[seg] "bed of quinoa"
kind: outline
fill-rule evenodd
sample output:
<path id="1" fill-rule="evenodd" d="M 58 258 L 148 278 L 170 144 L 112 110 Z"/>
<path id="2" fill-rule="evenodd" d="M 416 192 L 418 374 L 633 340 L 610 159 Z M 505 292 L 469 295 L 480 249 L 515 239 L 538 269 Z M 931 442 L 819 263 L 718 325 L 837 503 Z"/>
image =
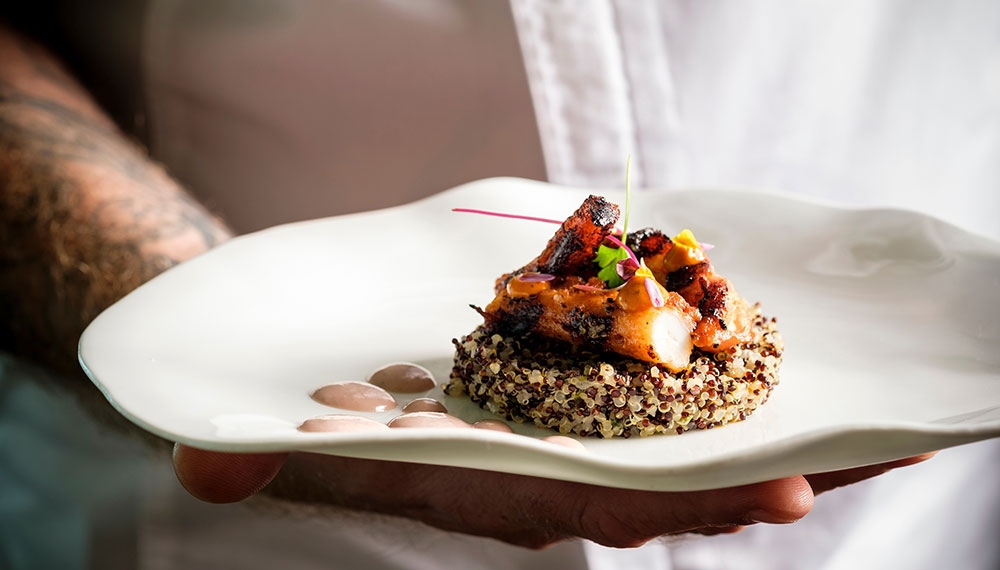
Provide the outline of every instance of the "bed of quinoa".
<path id="1" fill-rule="evenodd" d="M 653 364 L 614 354 L 593 352 L 539 336 L 503 337 L 481 327 L 454 343 L 457 351 L 450 381 L 444 391 L 451 396 L 466 394 L 483 408 L 510 420 L 525 422 L 583 436 L 610 437 L 646 436 L 661 433 L 681 433 L 694 429 L 708 429 L 744 419 L 766 401 L 777 382 L 783 346 L 774 318 L 763 317 L 758 306 L 753 327 L 754 339 L 723 352 L 709 353 L 694 349 L 688 369 L 674 373 Z"/>

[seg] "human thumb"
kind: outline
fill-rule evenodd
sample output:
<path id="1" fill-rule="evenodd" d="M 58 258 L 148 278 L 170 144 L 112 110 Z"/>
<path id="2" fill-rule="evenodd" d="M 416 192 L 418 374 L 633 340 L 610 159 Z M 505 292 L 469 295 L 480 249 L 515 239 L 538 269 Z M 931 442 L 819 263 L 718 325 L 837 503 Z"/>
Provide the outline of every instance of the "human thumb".
<path id="1" fill-rule="evenodd" d="M 176 443 L 173 453 L 173 460 L 175 472 L 180 483 L 190 494 L 201 500 L 212 503 L 229 503 L 241 501 L 255 494 L 268 484 L 277 474 L 287 458 L 288 453 L 264 454 L 243 454 L 207 451 Z"/>

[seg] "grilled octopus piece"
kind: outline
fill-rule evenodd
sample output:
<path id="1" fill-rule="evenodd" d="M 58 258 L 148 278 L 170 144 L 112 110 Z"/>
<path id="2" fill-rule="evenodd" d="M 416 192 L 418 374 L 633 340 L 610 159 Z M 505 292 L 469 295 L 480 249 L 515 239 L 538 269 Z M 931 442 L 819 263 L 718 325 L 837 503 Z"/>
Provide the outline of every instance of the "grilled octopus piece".
<path id="1" fill-rule="evenodd" d="M 697 305 L 702 314 L 702 318 L 692 335 L 696 346 L 711 352 L 726 350 L 737 344 L 750 341 L 753 336 L 751 328 L 753 321 L 753 309 L 745 299 L 736 292 L 730 280 L 717 275 L 699 280 L 702 293 Z"/>
<path id="2" fill-rule="evenodd" d="M 660 231 L 652 228 L 645 228 L 629 234 L 626 241 L 627 245 L 631 248 L 638 258 L 642 259 L 658 281 L 664 284 L 668 283 L 668 276 L 670 272 L 699 261 L 707 261 L 702 251 L 699 259 L 693 259 L 685 247 L 676 247 L 671 239 Z M 668 286 L 667 290 L 676 290 Z"/>
<path id="3" fill-rule="evenodd" d="M 582 280 L 572 277 L 542 284 L 524 284 L 515 276 L 508 285 L 482 312 L 488 326 L 500 333 L 517 336 L 530 332 L 593 349 L 611 351 L 641 360 L 664 365 L 673 372 L 684 369 L 688 365 L 692 348 L 692 334 L 699 319 L 698 311 L 676 293 L 667 292 L 658 284 L 664 299 L 664 306 L 654 307 L 646 291 L 645 278 L 633 278 L 623 288 L 593 290 L 576 288 Z"/>
<path id="4" fill-rule="evenodd" d="M 710 263 L 706 261 L 697 264 L 684 266 L 667 274 L 665 281 L 665 289 L 678 292 L 689 304 L 698 308 L 702 317 L 694 332 L 694 344 L 700 348 L 713 352 L 727 349 L 740 342 L 748 342 L 752 336 L 750 328 L 753 318 L 752 308 L 748 304 L 736 291 L 731 281 L 714 273 Z"/>
<path id="5" fill-rule="evenodd" d="M 674 251 L 674 245 L 671 239 L 658 230 L 647 228 L 630 235 L 627 242 L 635 254 L 643 260 L 657 279 L 667 290 L 679 293 L 690 305 L 699 309 L 701 317 L 693 333 L 694 345 L 708 351 L 725 350 L 740 342 L 748 342 L 751 337 L 750 325 L 752 321 L 752 309 L 738 294 L 730 281 L 718 275 L 702 250 L 691 252 L 682 247 Z"/>
<path id="6" fill-rule="evenodd" d="M 644 228 L 639 230 L 629 233 L 626 240 L 626 244 L 639 259 L 647 258 L 662 257 L 673 245 L 672 239 L 659 230 L 652 228 Z"/>
<path id="7" fill-rule="evenodd" d="M 618 206 L 609 202 L 601 197 L 591 195 L 583 203 L 568 219 L 563 222 L 540 255 L 523 267 L 500 277 L 495 284 L 495 293 L 500 294 L 512 276 L 529 272 L 546 273 L 559 276 L 567 276 L 572 275 L 586 277 L 595 276 L 597 271 L 594 261 L 598 249 L 607 235 L 611 233 L 620 213 Z"/>
<path id="8" fill-rule="evenodd" d="M 481 313 L 489 327 L 498 332 L 516 336 L 533 333 L 598 350 L 611 351 L 645 361 L 663 364 L 673 372 L 687 368 L 693 346 L 711 352 L 726 350 L 737 343 L 750 341 L 753 310 L 736 292 L 730 281 L 716 274 L 702 249 L 678 246 L 660 231 L 648 227 L 628 235 L 627 244 L 651 271 L 653 277 L 634 277 L 619 289 L 607 289 L 596 275 L 598 268 L 594 261 L 599 248 L 619 218 L 619 208 L 598 196 L 590 196 L 559 228 L 539 256 L 521 268 L 499 278 L 495 284 L 496 297 Z M 663 306 L 653 308 L 646 286 L 658 287 L 665 301 Z M 540 282 L 520 278 L 524 273 L 546 273 L 556 276 L 552 281 Z"/>

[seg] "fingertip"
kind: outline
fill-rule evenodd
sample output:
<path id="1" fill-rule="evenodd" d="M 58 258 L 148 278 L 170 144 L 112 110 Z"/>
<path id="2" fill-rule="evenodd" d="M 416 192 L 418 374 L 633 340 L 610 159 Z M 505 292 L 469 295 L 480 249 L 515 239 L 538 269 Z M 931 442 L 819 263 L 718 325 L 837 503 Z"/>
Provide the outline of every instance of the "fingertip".
<path id="1" fill-rule="evenodd" d="M 791 477 L 742 486 L 702 491 L 667 493 L 639 493 L 623 491 L 607 494 L 613 501 L 601 500 L 592 495 L 583 516 L 577 517 L 584 531 L 582 536 L 604 545 L 619 547 L 633 546 L 658 535 L 695 531 L 704 533 L 706 529 L 734 529 L 739 526 L 761 522 L 776 524 L 785 524 L 797 521 L 810 511 L 813 505 L 813 494 L 807 481 L 802 477 Z"/>
<path id="2" fill-rule="evenodd" d="M 708 527 L 694 530 L 690 532 L 707 536 L 714 536 L 724 534 L 734 534 L 742 531 L 747 526 L 743 525 L 729 525 L 731 526 L 713 527 Z"/>
<path id="3" fill-rule="evenodd" d="M 797 521 L 806 515 L 813 508 L 814 496 L 811 487 L 805 477 L 797 476 L 764 482 L 751 486 L 753 490 L 754 504 L 747 514 L 751 522 L 759 522 L 771 524 L 789 524 Z"/>
<path id="4" fill-rule="evenodd" d="M 230 503 L 244 500 L 264 488 L 279 472 L 287 457 L 288 453 L 270 454 L 242 454 L 207 451 L 176 443 L 173 453 L 174 469 L 179 482 L 189 493 L 200 500 L 212 503 Z"/>
<path id="5" fill-rule="evenodd" d="M 908 466 L 924 462 L 935 456 L 939 452 L 935 451 L 893 461 L 885 464 L 887 470 Z"/>

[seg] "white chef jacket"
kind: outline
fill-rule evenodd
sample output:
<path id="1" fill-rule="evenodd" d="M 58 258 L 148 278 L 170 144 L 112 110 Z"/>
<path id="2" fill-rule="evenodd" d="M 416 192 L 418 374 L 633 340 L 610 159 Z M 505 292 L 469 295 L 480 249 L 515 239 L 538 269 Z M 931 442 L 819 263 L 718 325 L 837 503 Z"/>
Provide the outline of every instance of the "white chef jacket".
<path id="1" fill-rule="evenodd" d="M 406 202 L 471 179 L 495 175 L 528 176 L 581 186 L 621 186 L 623 156 L 632 153 L 637 188 L 763 187 L 865 205 L 889 205 L 926 211 L 983 234 L 1000 236 L 1000 5 L 984 0 L 943 3 L 810 0 L 796 3 L 605 0 L 481 2 L 472 0 L 371 0 L 364 2 L 155 0 L 145 23 L 144 74 L 154 155 L 182 182 L 240 230 Z M 32 447 L 35 454 L 6 453 L 13 468 L 4 488 L 27 488 L 0 498 L 3 520 L 32 520 L 31 526 L 5 525 L 5 541 L 20 544 L 15 561 L 60 554 L 60 566 L 167 568 L 195 567 L 382 568 L 726 568 L 996 568 L 1000 559 L 1000 478 L 990 476 L 1000 456 L 994 441 L 947 451 L 933 461 L 822 496 L 806 519 L 786 527 L 758 525 L 732 536 L 657 541 L 633 552 L 571 542 L 539 553 L 431 529 L 418 524 L 354 514 L 285 516 L 236 506 L 201 505 L 180 490 L 163 460 L 146 460 L 141 449 L 122 443 L 98 466 L 83 449 L 105 448 L 108 439 L 65 403 L 59 416 L 0 415 L 11 426 L 3 450 Z M 52 397 L 8 368 L 0 378 L 16 387 L 6 402 L 46 410 Z M 75 488 L 53 493 L 51 462 L 92 465 Z M 61 549 L 48 548 L 33 529 L 52 529 Z"/>

